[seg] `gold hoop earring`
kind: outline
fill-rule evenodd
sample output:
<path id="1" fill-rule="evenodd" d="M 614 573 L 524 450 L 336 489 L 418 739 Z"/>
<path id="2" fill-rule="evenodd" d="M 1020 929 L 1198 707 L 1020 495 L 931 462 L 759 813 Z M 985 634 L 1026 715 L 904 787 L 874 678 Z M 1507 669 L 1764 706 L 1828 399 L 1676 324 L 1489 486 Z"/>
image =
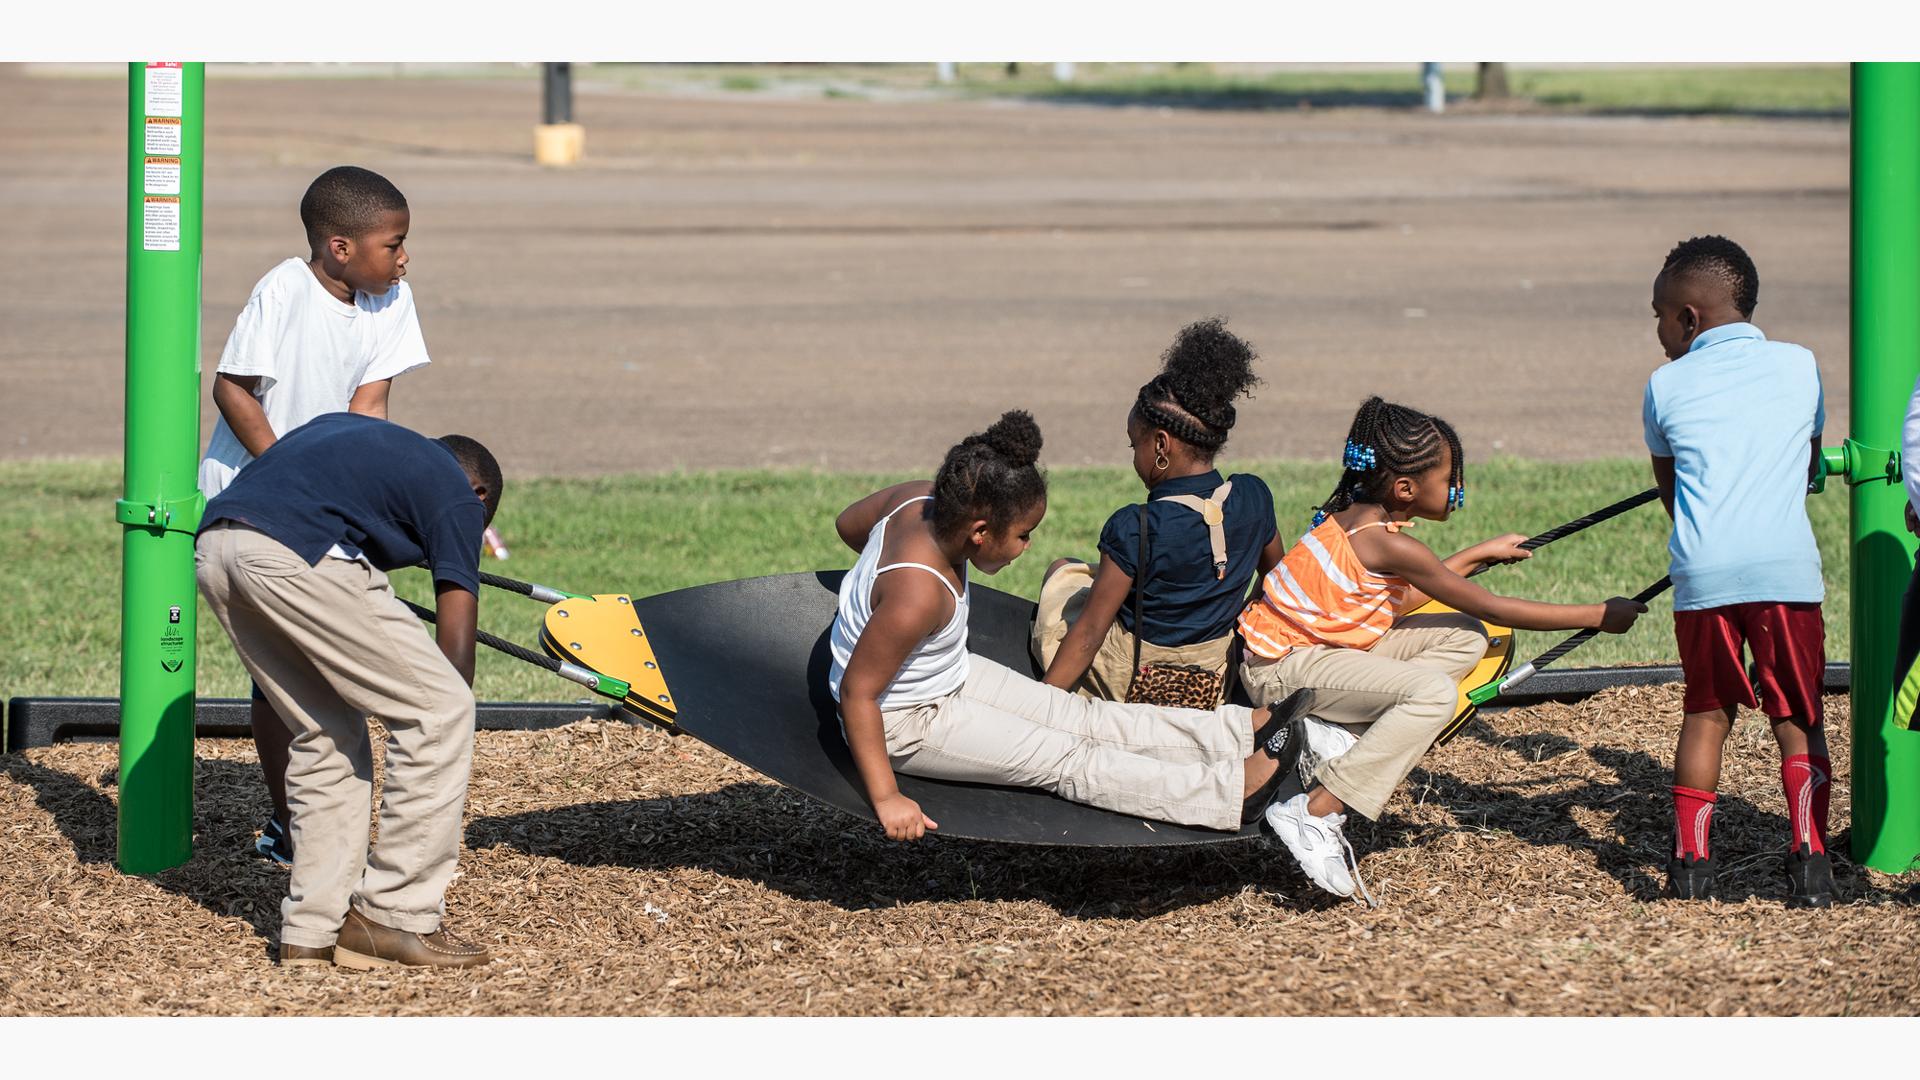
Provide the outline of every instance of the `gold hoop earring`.
<path id="1" fill-rule="evenodd" d="M 1163 452 L 1156 452 L 1155 467 L 1157 471 L 1166 471 L 1170 466 L 1170 461 Z"/>

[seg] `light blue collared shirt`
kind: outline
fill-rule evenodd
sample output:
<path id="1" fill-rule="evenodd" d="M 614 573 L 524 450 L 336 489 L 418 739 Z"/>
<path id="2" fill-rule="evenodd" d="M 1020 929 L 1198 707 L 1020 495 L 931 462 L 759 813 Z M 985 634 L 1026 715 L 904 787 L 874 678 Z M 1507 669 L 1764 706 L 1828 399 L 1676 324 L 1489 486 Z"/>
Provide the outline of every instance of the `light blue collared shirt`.
<path id="1" fill-rule="evenodd" d="M 1675 610 L 1693 610 L 1751 602 L 1820 602 L 1825 598 L 1820 558 L 1805 507 L 1810 441 L 1824 431 L 1824 399 L 1818 368 L 1809 349 L 1771 340 L 1749 322 L 1716 327 L 1698 335 L 1685 355 L 1654 370 L 1642 401 L 1645 443 L 1653 455 L 1675 459 L 1675 518 L 1669 546 Z"/>

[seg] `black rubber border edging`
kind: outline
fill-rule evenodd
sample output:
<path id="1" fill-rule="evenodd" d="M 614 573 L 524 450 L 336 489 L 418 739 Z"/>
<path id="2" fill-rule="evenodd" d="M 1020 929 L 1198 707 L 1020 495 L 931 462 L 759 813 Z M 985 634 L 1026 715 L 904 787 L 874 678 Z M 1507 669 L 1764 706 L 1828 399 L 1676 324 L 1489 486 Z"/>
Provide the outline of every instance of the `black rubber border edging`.
<path id="1" fill-rule="evenodd" d="M 4 753 L 78 740 L 118 738 L 120 701 L 110 697 L 16 697 L 8 700 L 4 721 Z M 607 719 L 615 715 L 614 707 L 607 702 L 588 701 L 576 703 L 479 703 L 476 726 L 480 730 L 541 730 L 564 726 L 582 719 Z M 248 737 L 250 728 L 248 699 L 199 699 L 196 704 L 195 731 L 196 738 Z M 621 710 L 620 719 L 633 722 Z"/>
<path id="2" fill-rule="evenodd" d="M 8 700 L 4 720 L 4 753 L 77 740 L 117 738 L 119 723 L 118 698 L 16 697 Z M 1548 702 L 1577 702 L 1602 690 L 1623 686 L 1660 685 L 1685 681 L 1678 665 L 1652 665 L 1543 671 L 1484 706 L 1482 710 L 1498 710 Z M 476 722 L 479 730 L 541 730 L 564 726 L 582 719 L 607 719 L 616 715 L 614 707 L 604 702 L 556 703 L 480 703 Z M 197 704 L 195 732 L 197 738 L 246 737 L 250 733 L 247 699 L 200 699 Z M 1822 685 L 1826 693 L 1841 693 L 1851 689 L 1850 665 L 1844 663 L 1828 663 Z M 617 716 L 625 722 L 636 722 L 621 709 Z"/>

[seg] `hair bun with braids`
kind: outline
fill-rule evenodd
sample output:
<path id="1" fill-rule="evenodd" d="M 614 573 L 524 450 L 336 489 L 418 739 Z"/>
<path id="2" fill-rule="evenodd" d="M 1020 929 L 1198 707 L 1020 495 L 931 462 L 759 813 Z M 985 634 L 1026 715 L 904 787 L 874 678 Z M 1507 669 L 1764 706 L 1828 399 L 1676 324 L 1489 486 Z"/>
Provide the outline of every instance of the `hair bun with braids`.
<path id="1" fill-rule="evenodd" d="M 1184 326 L 1163 356 L 1163 371 L 1141 389 L 1134 409 L 1141 419 L 1208 454 L 1223 446 L 1238 417 L 1234 401 L 1260 383 L 1251 366 L 1257 355 L 1249 343 L 1226 329 L 1224 318 L 1217 317 Z"/>
<path id="2" fill-rule="evenodd" d="M 1046 481 L 1037 464 L 1043 441 L 1038 425 L 1026 410 L 1009 410 L 983 433 L 970 435 L 949 450 L 934 480 L 934 528 L 944 535 L 977 520 L 986 519 L 994 530 L 1005 530 L 1015 518 L 1045 501 Z"/>
<path id="3" fill-rule="evenodd" d="M 1008 464 L 1016 468 L 1033 466 L 1038 460 L 1044 439 L 1036 422 L 1026 410 L 1010 410 L 981 434 L 969 436 L 962 444 L 984 444 L 1005 459 Z"/>

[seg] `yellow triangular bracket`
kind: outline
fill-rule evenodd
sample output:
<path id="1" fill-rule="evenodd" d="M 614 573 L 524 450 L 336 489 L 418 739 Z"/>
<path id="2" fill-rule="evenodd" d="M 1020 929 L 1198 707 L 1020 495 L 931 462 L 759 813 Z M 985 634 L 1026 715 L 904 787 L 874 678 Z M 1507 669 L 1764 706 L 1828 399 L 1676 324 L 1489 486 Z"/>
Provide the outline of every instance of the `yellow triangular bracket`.
<path id="1" fill-rule="evenodd" d="M 573 597 L 548 607 L 540 641 L 548 655 L 627 683 L 630 689 L 624 700 L 629 707 L 656 722 L 671 724 L 676 716 L 676 707 L 646 631 L 639 620 L 629 595 L 605 594 L 591 597 Z"/>

